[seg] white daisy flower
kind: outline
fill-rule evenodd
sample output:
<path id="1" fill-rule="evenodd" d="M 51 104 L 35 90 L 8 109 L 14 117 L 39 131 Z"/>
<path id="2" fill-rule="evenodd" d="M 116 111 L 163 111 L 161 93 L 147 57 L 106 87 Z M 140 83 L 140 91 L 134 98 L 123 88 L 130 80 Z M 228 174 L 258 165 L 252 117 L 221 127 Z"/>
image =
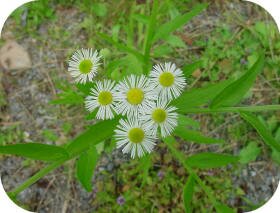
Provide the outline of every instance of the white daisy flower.
<path id="1" fill-rule="evenodd" d="M 171 134 L 177 125 L 178 114 L 175 112 L 176 108 L 172 106 L 168 106 L 167 102 L 160 99 L 147 111 L 141 113 L 143 114 L 140 118 L 149 128 L 152 132 L 153 135 L 156 135 L 158 129 L 160 129 L 161 136 L 164 137 L 171 135 Z"/>
<path id="2" fill-rule="evenodd" d="M 178 68 L 176 68 L 176 65 L 170 62 L 169 63 L 159 64 L 155 65 L 152 70 L 149 77 L 150 77 L 152 86 L 154 86 L 158 92 L 159 96 L 166 100 L 172 100 L 173 98 L 177 98 L 182 92 L 186 84 L 185 78 L 182 71 Z"/>
<path id="3" fill-rule="evenodd" d="M 116 94 L 117 101 L 119 102 L 116 107 L 116 109 L 119 113 L 123 115 L 127 114 L 129 116 L 137 116 L 139 111 L 146 111 L 152 104 L 157 98 L 153 88 L 150 85 L 149 79 L 142 75 L 141 76 L 131 75 L 118 84 L 116 88 L 117 91 Z"/>
<path id="4" fill-rule="evenodd" d="M 92 49 L 80 49 L 82 50 L 78 50 L 74 53 L 69 61 L 69 65 L 68 70 L 72 76 L 73 77 L 74 77 L 76 82 L 81 83 L 92 82 L 95 75 L 96 75 L 99 64 L 100 65 L 99 61 L 101 57 L 102 56 L 99 56 L 97 51 Z"/>
<path id="5" fill-rule="evenodd" d="M 87 109 L 91 112 L 92 112 L 97 108 L 99 108 L 97 113 L 96 116 L 97 119 L 102 119 L 102 120 L 115 118 L 114 117 L 115 107 L 115 84 L 113 81 L 109 80 L 106 80 L 102 81 L 97 81 L 95 85 L 91 90 L 91 94 L 87 97 L 86 98 L 85 104 Z"/>
<path id="6" fill-rule="evenodd" d="M 145 126 L 137 119 L 133 118 L 128 118 L 130 119 L 126 120 L 121 119 L 120 122 L 115 131 L 115 136 L 117 143 L 117 148 L 122 148 L 122 152 L 125 153 L 130 153 L 131 157 L 135 159 L 135 156 L 141 157 L 147 153 L 151 153 L 156 143 L 155 144 L 156 139 L 154 135 L 151 134 L 151 131 Z"/>

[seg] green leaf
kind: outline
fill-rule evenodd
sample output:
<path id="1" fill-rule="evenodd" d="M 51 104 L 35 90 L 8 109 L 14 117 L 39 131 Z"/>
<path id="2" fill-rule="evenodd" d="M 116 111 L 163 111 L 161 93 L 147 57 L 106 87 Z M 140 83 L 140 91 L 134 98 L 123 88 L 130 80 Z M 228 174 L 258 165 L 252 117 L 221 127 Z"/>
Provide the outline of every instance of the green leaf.
<path id="1" fill-rule="evenodd" d="M 36 160 L 49 161 L 55 161 L 59 159 L 65 158 L 69 157 L 67 152 L 64 148 L 52 145 L 43 144 L 35 143 L 26 143 L 24 144 L 18 144 L 10 145 L 0 146 L 0 153 L 3 154 L 10 154 L 19 156 L 29 158 Z"/>
<path id="2" fill-rule="evenodd" d="M 238 157 L 232 155 L 226 154 L 212 153 L 204 152 L 206 153 L 202 153 L 196 154 L 191 156 L 186 159 L 186 163 L 190 166 L 196 168 L 205 169 L 209 169 L 222 167 L 227 165 L 231 163 L 237 163 L 239 159 Z"/>
<path id="3" fill-rule="evenodd" d="M 93 3 L 91 6 L 93 11 L 96 15 L 97 16 L 102 17 L 106 16 L 107 13 L 107 9 L 106 4 L 102 3 Z"/>
<path id="4" fill-rule="evenodd" d="M 66 148 L 70 155 L 74 156 L 84 151 L 89 147 L 97 144 L 109 138 L 111 138 L 114 133 L 115 128 L 118 123 L 119 118 L 114 118 L 116 119 L 101 121 L 96 124 L 92 126 L 82 134 L 80 135 L 69 144 L 68 144 Z"/>
<path id="5" fill-rule="evenodd" d="M 155 42 L 159 40 L 160 39 L 164 39 L 170 35 L 173 32 L 179 28 L 183 26 L 195 16 L 202 12 L 207 6 L 207 4 L 198 4 L 193 8 L 192 8 L 190 12 L 176 17 L 170 21 L 162 25 L 157 29 L 155 34 L 153 38 L 153 42 Z"/>
<path id="6" fill-rule="evenodd" d="M 203 135 L 198 131 L 191 130 L 184 128 L 186 127 L 181 126 L 177 126 L 177 127 L 174 132 L 175 135 L 187 141 L 189 141 L 201 144 L 210 144 L 223 143 L 224 141 L 224 140 L 207 137 L 206 137 Z"/>
<path id="7" fill-rule="evenodd" d="M 195 180 L 193 176 L 194 175 L 190 175 L 188 178 L 188 179 L 184 187 L 183 192 L 183 196 L 185 211 L 187 213 L 191 213 L 192 211 L 191 205 L 191 201 L 193 196 L 195 184 Z"/>
<path id="8" fill-rule="evenodd" d="M 191 119 L 191 118 L 181 114 L 178 114 L 178 126 L 188 127 L 192 127 L 194 129 L 199 129 L 200 127 L 200 123 L 198 121 Z"/>
<path id="9" fill-rule="evenodd" d="M 99 155 L 95 147 L 91 147 L 89 150 L 81 154 L 79 159 L 77 161 L 77 177 L 80 182 L 85 189 L 89 192 L 93 189 L 92 188 L 91 180 L 94 173 L 94 170 L 96 166 L 99 156 Z"/>
<path id="10" fill-rule="evenodd" d="M 252 86 L 258 74 L 262 71 L 264 64 L 264 55 L 262 54 L 257 61 L 252 67 L 251 69 L 246 72 L 246 73 L 236 80 L 229 85 L 223 90 L 215 97 L 210 105 L 211 108 L 216 108 L 224 106 L 231 106 L 235 105 L 241 101 L 243 97 L 248 91 Z"/>
<path id="11" fill-rule="evenodd" d="M 139 60 L 137 60 L 137 59 L 134 55 L 130 54 L 129 53 L 126 57 L 125 62 L 126 60 L 127 72 L 126 70 L 125 74 L 128 75 L 134 74 L 139 75 L 143 73 L 142 66 Z"/>
<path id="12" fill-rule="evenodd" d="M 144 47 L 145 56 L 147 57 L 150 51 L 152 45 L 152 41 L 155 33 L 155 28 L 157 16 L 158 10 L 158 0 L 154 0 L 153 3 L 153 5 L 151 13 L 149 20 L 148 27 L 145 40 L 145 49 Z"/>
<path id="13" fill-rule="evenodd" d="M 183 40 L 179 37 L 171 34 L 172 35 L 170 35 L 166 38 L 166 42 L 171 46 L 174 47 L 185 48 L 186 46 L 186 45 Z"/>
<path id="14" fill-rule="evenodd" d="M 217 213 L 233 213 L 237 212 L 233 209 L 224 204 L 219 203 L 215 205 L 215 210 L 216 208 Z"/>
<path id="15" fill-rule="evenodd" d="M 143 24 L 149 24 L 149 17 L 145 15 L 141 14 L 134 14 L 133 13 L 132 18 L 139 22 Z"/>
<path id="16" fill-rule="evenodd" d="M 111 61 L 107 64 L 106 69 L 106 74 L 108 77 L 113 79 L 114 80 L 120 80 L 122 73 L 121 75 L 120 70 L 122 70 L 125 66 L 127 62 L 127 58 L 125 55 L 124 57 L 114 60 Z M 120 74 L 117 76 L 116 77 L 116 72 Z"/>
<path id="17" fill-rule="evenodd" d="M 97 33 L 98 37 L 99 36 L 106 41 L 113 45 L 121 51 L 126 53 L 130 53 L 134 55 L 136 57 L 142 62 L 144 61 L 144 57 L 141 53 L 136 50 L 129 47 L 122 43 L 114 41 L 111 37 L 103 33 Z"/>
<path id="18" fill-rule="evenodd" d="M 273 161 L 280 165 L 280 152 L 279 152 L 274 149 L 272 151 L 271 157 Z"/>
<path id="19" fill-rule="evenodd" d="M 276 131 L 275 136 L 275 140 L 280 143 L 280 126 L 279 126 Z"/>
<path id="20" fill-rule="evenodd" d="M 169 45 L 161 45 L 157 47 L 154 49 L 154 57 L 162 57 L 171 53 L 172 53 L 173 50 L 172 49 Z"/>
<path id="21" fill-rule="evenodd" d="M 119 38 L 119 34 L 121 26 L 122 25 L 116 24 L 118 25 L 114 25 L 112 28 L 112 34 L 111 32 L 112 36 L 112 39 L 116 42 L 118 42 Z"/>
<path id="22" fill-rule="evenodd" d="M 277 142 L 272 135 L 269 129 L 267 129 L 265 125 L 255 116 L 253 114 L 249 113 L 242 112 L 241 114 L 240 112 L 241 117 L 253 126 L 266 144 L 267 145 L 272 149 L 274 149 L 279 152 L 280 152 L 280 143 Z"/>
<path id="23" fill-rule="evenodd" d="M 280 110 L 280 105 L 261 105 L 259 106 L 250 106 L 232 107 L 223 107 L 211 109 L 212 108 L 190 108 L 184 109 L 184 113 L 195 113 L 193 114 L 202 113 L 227 113 L 231 112 L 234 113 L 247 112 L 251 112 L 270 111 L 275 111 Z"/>
<path id="24" fill-rule="evenodd" d="M 239 159 L 240 157 L 239 162 L 243 164 L 246 164 L 252 161 L 255 161 L 257 157 L 260 153 L 261 152 L 261 148 L 255 143 L 257 142 L 250 142 L 249 144 L 240 151 L 239 157 Z"/>
<path id="25" fill-rule="evenodd" d="M 86 84 L 80 83 L 75 84 L 75 85 L 79 91 L 81 91 L 83 94 L 88 95 L 90 92 L 93 86 L 95 86 L 96 83 L 94 82 L 87 82 Z"/>
<path id="26" fill-rule="evenodd" d="M 222 81 L 218 83 L 212 84 L 208 84 L 207 86 L 200 88 L 196 89 L 192 89 L 184 92 L 180 97 L 172 101 L 171 104 L 177 107 L 179 112 L 184 113 L 187 109 L 199 106 L 206 104 L 211 100 L 225 88 L 231 81 L 232 80 L 228 80 L 226 81 Z"/>
<path id="27" fill-rule="evenodd" d="M 73 91 L 65 91 L 65 92 L 58 94 L 58 98 L 49 102 L 51 104 L 66 104 L 64 105 L 68 104 L 70 105 L 83 104 L 84 102 L 84 100 L 82 96 Z"/>
<path id="28" fill-rule="evenodd" d="M 202 67 L 202 60 L 199 60 L 190 64 L 185 65 L 182 69 L 183 72 L 186 77 L 190 76 L 193 72 Z"/>

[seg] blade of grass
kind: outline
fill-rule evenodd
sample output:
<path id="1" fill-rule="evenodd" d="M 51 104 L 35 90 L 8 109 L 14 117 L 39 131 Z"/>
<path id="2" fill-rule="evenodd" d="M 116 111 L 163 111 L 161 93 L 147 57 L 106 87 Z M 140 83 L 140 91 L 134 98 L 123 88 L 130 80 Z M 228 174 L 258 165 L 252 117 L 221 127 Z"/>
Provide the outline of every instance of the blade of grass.
<path id="1" fill-rule="evenodd" d="M 274 138 L 271 133 L 257 117 L 250 113 L 247 113 L 243 112 L 239 114 L 241 115 L 241 117 L 254 127 L 265 143 L 267 145 L 272 149 L 274 149 L 279 152 L 280 152 L 280 143 L 277 142 Z"/>
<path id="2" fill-rule="evenodd" d="M 159 40 L 160 39 L 165 39 L 169 34 L 173 32 L 179 28 L 183 26 L 195 16 L 201 13 L 208 5 L 206 4 L 198 4 L 193 8 L 192 8 L 190 12 L 176 17 L 172 20 L 162 25 L 158 28 L 156 33 L 154 37 L 153 38 L 153 42 L 155 42 Z"/>
<path id="3" fill-rule="evenodd" d="M 156 20 L 158 9 L 158 0 L 154 0 L 150 18 L 145 39 L 144 46 L 144 73 L 147 74 L 148 74 L 150 65 L 150 54 L 152 45 L 152 41 L 154 36 L 155 30 Z"/>

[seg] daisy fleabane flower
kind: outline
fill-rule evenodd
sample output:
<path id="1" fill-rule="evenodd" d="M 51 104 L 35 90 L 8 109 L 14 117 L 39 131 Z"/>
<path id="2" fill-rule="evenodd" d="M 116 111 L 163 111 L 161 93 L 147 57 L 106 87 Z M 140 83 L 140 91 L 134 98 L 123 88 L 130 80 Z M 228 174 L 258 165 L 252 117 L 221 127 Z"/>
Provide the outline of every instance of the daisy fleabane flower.
<path id="1" fill-rule="evenodd" d="M 148 78 L 147 78 L 143 75 L 138 76 L 134 75 L 131 75 L 127 77 L 116 86 L 116 98 L 118 102 L 116 109 L 117 110 L 119 114 L 131 116 L 137 116 L 140 110 L 141 111 L 146 111 L 152 104 L 156 98 L 157 98 L 153 87 L 151 87 L 150 83 Z"/>
<path id="2" fill-rule="evenodd" d="M 122 148 L 122 152 L 125 153 L 130 153 L 131 157 L 135 159 L 136 156 L 141 157 L 147 153 L 151 153 L 154 148 L 156 139 L 154 135 L 152 135 L 151 131 L 136 118 L 132 117 L 131 117 L 127 120 L 121 119 L 120 122 L 115 131 L 115 138 L 117 142 L 117 148 Z"/>
<path id="3" fill-rule="evenodd" d="M 186 81 L 182 71 L 178 68 L 177 68 L 175 64 L 174 64 L 170 62 L 167 63 L 154 65 L 153 69 L 150 74 L 151 84 L 155 87 L 158 92 L 158 95 L 164 99 L 169 100 L 179 97 L 183 90 L 186 85 Z"/>
<path id="4" fill-rule="evenodd" d="M 140 118 L 149 128 L 152 132 L 152 134 L 156 135 L 159 128 L 162 137 L 165 137 L 171 135 L 171 134 L 177 125 L 178 114 L 174 111 L 177 109 L 173 106 L 168 106 L 168 102 L 161 99 L 158 99 L 158 100 L 150 109 L 145 112 L 140 113 L 143 114 Z"/>
<path id="5" fill-rule="evenodd" d="M 86 97 L 86 99 L 85 104 L 87 109 L 91 112 L 98 108 L 98 110 L 96 116 L 97 119 L 102 119 L 102 120 L 115 118 L 114 117 L 115 109 L 115 103 L 116 105 L 115 98 L 116 100 L 115 93 L 115 84 L 113 81 L 109 80 L 105 80 L 101 81 L 97 81 L 95 85 L 91 90 L 91 91 L 90 95 Z"/>
<path id="6" fill-rule="evenodd" d="M 68 70 L 77 83 L 81 83 L 92 82 L 95 75 L 96 75 L 98 67 L 100 64 L 99 62 L 101 58 L 96 50 L 90 49 L 80 49 L 82 50 L 78 50 L 74 53 L 69 61 L 69 65 Z"/>

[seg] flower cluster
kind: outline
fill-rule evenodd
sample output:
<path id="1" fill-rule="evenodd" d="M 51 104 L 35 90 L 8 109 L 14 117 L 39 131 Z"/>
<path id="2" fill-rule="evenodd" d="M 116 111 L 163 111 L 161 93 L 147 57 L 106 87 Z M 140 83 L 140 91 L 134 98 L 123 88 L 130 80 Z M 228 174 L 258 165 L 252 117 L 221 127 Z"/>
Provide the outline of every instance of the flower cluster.
<path id="1" fill-rule="evenodd" d="M 177 125 L 177 117 L 176 108 L 169 105 L 170 101 L 180 95 L 186 86 L 186 82 L 182 71 L 174 65 L 176 64 L 170 63 L 159 64 L 155 65 L 148 76 L 140 75 L 131 75 L 126 77 L 121 81 L 117 83 L 111 80 L 107 79 L 100 81 L 96 81 L 95 85 L 91 90 L 90 96 L 86 97 L 85 105 L 88 111 L 92 112 L 97 110 L 96 118 L 104 120 L 114 118 L 115 115 L 123 115 L 124 118 L 120 119 L 119 124 L 115 131 L 115 138 L 117 142 L 117 148 L 121 148 L 123 153 L 130 153 L 132 158 L 143 156 L 145 153 L 149 153 L 155 148 L 157 136 L 165 137 L 171 134 Z M 100 59 L 98 52 L 91 49 L 83 49 L 75 52 L 69 62 L 69 71 L 76 81 L 80 83 L 93 82 L 96 75 Z"/>

